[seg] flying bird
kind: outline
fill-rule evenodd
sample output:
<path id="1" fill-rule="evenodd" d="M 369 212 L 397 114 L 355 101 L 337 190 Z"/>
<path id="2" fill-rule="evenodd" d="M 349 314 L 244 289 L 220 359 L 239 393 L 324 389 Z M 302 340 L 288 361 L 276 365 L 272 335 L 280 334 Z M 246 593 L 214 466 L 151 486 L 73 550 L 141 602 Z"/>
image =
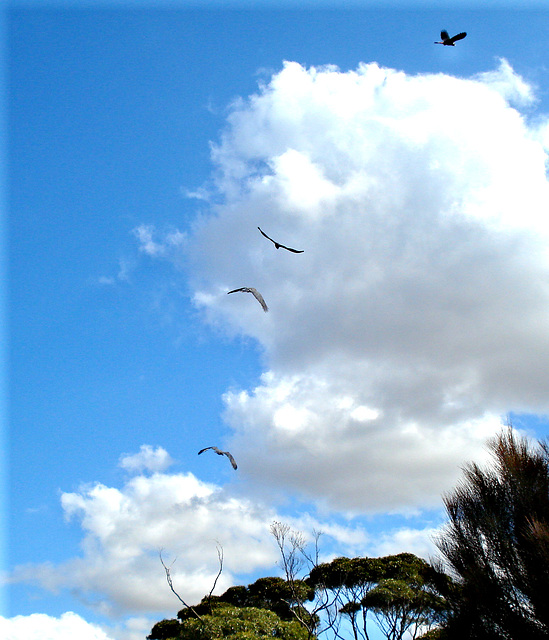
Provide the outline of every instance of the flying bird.
<path id="1" fill-rule="evenodd" d="M 271 238 L 258 226 L 259 227 L 257 227 L 263 236 L 269 240 L 275 245 L 276 249 L 282 248 L 294 253 L 301 253 L 305 251 L 301 250 L 298 250 L 288 247 L 277 242 Z"/>
<path id="2" fill-rule="evenodd" d="M 448 32 L 442 29 L 441 34 L 441 41 L 434 43 L 437 44 L 441 44 L 447 46 L 455 46 L 455 42 L 462 39 L 466 37 L 467 33 L 465 32 L 460 33 L 450 38 Z"/>
<path id="3" fill-rule="evenodd" d="M 232 466 L 235 470 L 237 469 L 237 465 L 235 460 L 231 453 L 227 451 L 223 451 L 218 448 L 214 446 L 210 446 L 203 449 L 198 452 L 198 455 L 202 454 L 205 451 L 210 449 L 214 451 L 216 454 L 221 455 L 225 455 L 230 461 Z"/>
<path id="4" fill-rule="evenodd" d="M 263 308 L 264 312 L 268 312 L 268 307 L 263 297 L 255 288 L 249 287 L 243 287 L 227 292 L 229 294 L 236 292 L 245 292 L 252 293 L 255 298 L 256 298 Z"/>

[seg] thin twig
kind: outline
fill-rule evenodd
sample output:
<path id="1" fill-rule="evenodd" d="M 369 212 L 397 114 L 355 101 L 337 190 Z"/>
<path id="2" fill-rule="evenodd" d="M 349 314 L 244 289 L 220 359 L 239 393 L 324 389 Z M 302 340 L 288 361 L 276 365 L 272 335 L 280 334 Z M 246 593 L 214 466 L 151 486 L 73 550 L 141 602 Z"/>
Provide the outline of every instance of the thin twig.
<path id="1" fill-rule="evenodd" d="M 223 570 L 223 561 L 224 557 L 223 548 L 220 543 L 216 541 L 216 548 L 218 556 L 219 565 L 219 569 L 215 579 L 212 587 L 209 593 L 207 598 L 210 608 L 211 613 L 211 598 L 214 591 L 219 578 Z"/>
<path id="2" fill-rule="evenodd" d="M 171 575 L 171 565 L 169 568 L 164 562 L 162 556 L 162 550 L 160 550 L 159 555 L 161 563 L 164 568 L 166 574 L 166 578 L 169 586 L 171 590 L 179 600 L 186 608 L 190 609 L 196 618 L 202 620 L 202 618 L 195 610 L 192 606 L 187 604 L 176 591 L 173 585 L 173 581 Z M 174 559 L 172 566 L 175 561 Z"/>

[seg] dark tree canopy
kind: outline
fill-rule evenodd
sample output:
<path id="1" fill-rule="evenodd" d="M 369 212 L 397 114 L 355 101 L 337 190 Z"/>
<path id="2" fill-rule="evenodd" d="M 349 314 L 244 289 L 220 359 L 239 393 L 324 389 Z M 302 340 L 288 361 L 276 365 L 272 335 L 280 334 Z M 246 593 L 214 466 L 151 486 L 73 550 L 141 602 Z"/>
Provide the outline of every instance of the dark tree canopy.
<path id="1" fill-rule="evenodd" d="M 485 470 L 472 463 L 465 468 L 462 483 L 444 499 L 450 522 L 437 544 L 447 565 L 458 579 L 459 587 L 448 593 L 453 610 L 446 628 L 450 638 L 490 639 L 549 638 L 549 447 L 545 442 L 533 447 L 525 438 L 519 438 L 509 429 L 490 443 L 494 464 Z"/>
<path id="2" fill-rule="evenodd" d="M 272 611 L 283 620 L 295 620 L 293 611 L 297 603 L 293 601 L 296 588 L 300 597 L 300 602 L 309 600 L 314 597 L 314 590 L 303 581 L 299 581 L 291 588 L 287 581 L 279 577 L 264 577 L 247 586 L 232 586 L 220 596 L 208 596 L 202 599 L 201 603 L 192 608 L 200 615 L 211 613 L 212 607 L 223 604 L 227 604 L 236 607 L 253 607 Z M 179 611 L 177 618 L 183 621 L 196 616 L 187 607 Z"/>
<path id="3" fill-rule="evenodd" d="M 177 638 L 181 629 L 181 625 L 179 621 L 175 619 L 164 619 L 153 626 L 151 633 L 147 636 L 147 640 L 169 640 L 173 638 Z"/>

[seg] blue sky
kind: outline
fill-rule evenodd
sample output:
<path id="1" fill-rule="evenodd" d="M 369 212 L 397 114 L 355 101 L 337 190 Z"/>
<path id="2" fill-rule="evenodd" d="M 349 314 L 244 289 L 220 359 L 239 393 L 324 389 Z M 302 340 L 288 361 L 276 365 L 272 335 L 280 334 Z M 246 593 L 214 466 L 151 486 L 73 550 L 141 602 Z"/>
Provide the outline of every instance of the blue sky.
<path id="1" fill-rule="evenodd" d="M 141 639 L 154 621 L 178 611 L 156 558 L 159 547 L 178 559 L 178 583 L 191 600 L 204 592 L 216 568 L 215 539 L 225 548 L 227 584 L 274 573 L 276 554 L 267 529 L 279 518 L 298 528 L 327 530 L 325 554 L 428 553 L 430 532 L 442 523 L 440 493 L 451 488 L 466 460 L 484 458 L 484 443 L 512 413 L 515 425 L 536 438 L 548 435 L 548 382 L 546 214 L 549 198 L 544 164 L 549 143 L 549 74 L 543 45 L 549 32 L 548 11 L 507 6 L 483 11 L 401 7 L 343 10 L 308 8 L 303 10 L 168 6 L 158 9 L 107 5 L 96 8 L 14 3 L 5 13 L 6 61 L 8 321 L 9 479 L 6 619 L 22 615 L 12 638 L 31 637 L 32 614 L 46 614 L 62 639 L 75 632 L 63 614 L 76 612 L 82 638 Z M 230 447 L 240 464 L 236 475 L 224 458 L 196 452 L 212 444 Z M 265 315 L 251 296 L 223 294 L 239 286 L 257 286 L 272 309 Z M 455 48 L 434 45 L 441 28 L 469 33 Z M 300 256 L 278 251 L 258 234 L 258 224 L 279 241 L 305 250 Z"/>

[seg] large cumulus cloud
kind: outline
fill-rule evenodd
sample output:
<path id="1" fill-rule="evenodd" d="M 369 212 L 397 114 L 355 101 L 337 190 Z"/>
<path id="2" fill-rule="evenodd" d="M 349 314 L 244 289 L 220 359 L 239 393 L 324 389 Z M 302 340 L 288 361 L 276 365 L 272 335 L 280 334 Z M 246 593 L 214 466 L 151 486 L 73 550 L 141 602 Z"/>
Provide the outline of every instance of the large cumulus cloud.
<path id="1" fill-rule="evenodd" d="M 533 122 L 535 93 L 503 60 L 495 70 L 467 79 L 440 74 L 412 76 L 371 63 L 345 73 L 333 67 L 314 69 L 290 62 L 254 95 L 233 105 L 226 129 L 212 153 L 222 204 L 198 224 L 188 246 L 196 302 L 207 320 L 231 332 L 256 338 L 263 348 L 265 372 L 255 389 L 233 390 L 226 394 L 226 419 L 234 433 L 233 446 L 244 472 L 257 484 L 298 492 L 335 509 L 358 512 L 432 505 L 455 481 L 464 460 L 482 457 L 485 438 L 497 430 L 508 411 L 548 411 L 549 307 L 549 192 L 546 174 L 546 123 L 539 117 Z M 271 310 L 265 315 L 250 295 L 226 296 L 228 289 L 252 285 L 261 291 Z M 304 250 L 299 256 L 276 249 L 257 232 L 258 225 L 279 241 Z"/>

